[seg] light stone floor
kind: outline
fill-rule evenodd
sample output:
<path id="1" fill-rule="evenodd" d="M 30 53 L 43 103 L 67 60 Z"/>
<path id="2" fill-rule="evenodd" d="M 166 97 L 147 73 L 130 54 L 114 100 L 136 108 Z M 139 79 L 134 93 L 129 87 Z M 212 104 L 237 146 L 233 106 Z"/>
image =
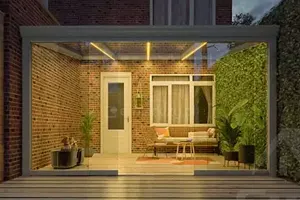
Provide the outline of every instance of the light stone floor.
<path id="1" fill-rule="evenodd" d="M 224 160 L 223 156 L 218 156 L 217 154 L 207 153 L 197 153 L 195 157 L 208 157 L 217 162 L 213 164 L 205 165 L 185 165 L 163 164 L 152 164 L 146 163 L 140 164 L 136 162 L 137 158 L 143 156 L 143 154 L 105 154 L 95 153 L 92 158 L 85 158 L 83 165 L 72 168 L 66 170 L 118 170 L 120 175 L 158 174 L 169 175 L 167 174 L 189 175 L 193 175 L 195 170 L 238 170 L 236 163 L 231 162 L 229 167 L 223 167 Z M 47 170 L 48 171 L 55 170 L 49 165 L 45 167 L 38 170 Z M 159 153 L 158 156 L 164 158 L 166 154 L 162 153 Z M 175 154 L 170 154 L 169 152 L 168 157 L 175 157 Z M 153 154 L 148 153 L 146 156 L 150 157 Z M 244 168 L 242 164 L 240 169 Z"/>

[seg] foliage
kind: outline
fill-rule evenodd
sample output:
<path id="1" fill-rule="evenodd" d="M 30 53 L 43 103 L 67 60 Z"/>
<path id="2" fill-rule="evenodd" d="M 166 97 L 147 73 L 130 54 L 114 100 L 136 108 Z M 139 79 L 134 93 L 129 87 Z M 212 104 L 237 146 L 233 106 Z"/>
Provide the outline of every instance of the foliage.
<path id="1" fill-rule="evenodd" d="M 83 117 L 81 123 L 81 131 L 83 134 L 83 138 L 85 142 L 85 147 L 90 147 L 90 142 L 92 138 L 92 134 L 93 124 L 96 119 L 96 117 L 94 113 L 92 112 L 87 112 Z"/>
<path id="2" fill-rule="evenodd" d="M 286 0 L 280 2 L 280 4 L 276 7 L 261 20 L 260 25 L 276 25 L 280 26 L 277 43 L 277 85 L 277 121 L 279 144 L 277 149 L 279 158 L 279 170 L 278 172 L 280 176 L 284 176 L 294 180 L 300 181 L 300 154 L 299 150 L 300 142 L 300 109 L 299 105 L 300 93 L 300 70 L 299 66 L 300 42 L 299 36 L 300 32 L 299 28 L 300 24 L 300 0 Z"/>
<path id="3" fill-rule="evenodd" d="M 255 19 L 255 17 L 249 13 L 239 13 L 241 14 L 236 14 L 233 19 L 232 25 L 251 25 Z"/>
<path id="4" fill-rule="evenodd" d="M 237 110 L 243 107 L 249 101 L 245 100 L 240 102 L 236 105 L 229 111 L 224 111 L 223 109 L 223 115 L 220 116 L 216 118 L 217 122 L 217 129 L 220 135 L 223 146 L 222 150 L 225 151 L 231 151 L 231 152 L 235 150 L 235 147 L 238 142 L 239 138 L 241 135 L 241 126 L 235 119 Z"/>
<path id="5" fill-rule="evenodd" d="M 231 108 L 243 99 L 247 99 L 248 103 L 240 109 L 235 118 L 236 123 L 240 124 L 241 128 L 242 134 L 239 144 L 248 144 L 253 143 L 256 147 L 256 157 L 257 165 L 262 165 L 257 162 L 263 163 L 266 161 L 260 161 L 265 152 L 266 136 L 266 128 L 267 90 L 266 68 L 267 56 L 267 45 L 264 43 L 260 43 L 237 52 L 229 53 L 215 63 L 216 87 L 216 101 L 219 105 L 216 108 L 216 116 L 218 117 L 223 115 L 223 110 L 226 109 Z"/>

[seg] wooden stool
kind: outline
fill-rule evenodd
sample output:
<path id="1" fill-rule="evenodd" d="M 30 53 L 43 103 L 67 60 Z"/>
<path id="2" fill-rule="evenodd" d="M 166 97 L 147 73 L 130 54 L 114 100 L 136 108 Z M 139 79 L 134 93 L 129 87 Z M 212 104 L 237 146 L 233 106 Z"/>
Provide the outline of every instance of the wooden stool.
<path id="1" fill-rule="evenodd" d="M 190 152 L 191 158 L 195 159 L 195 151 L 193 142 L 180 142 L 178 143 L 177 144 L 176 159 L 178 158 L 179 150 L 179 149 L 181 145 L 183 149 L 181 159 L 183 159 L 183 155 L 186 159 L 186 146 L 190 148 Z"/>

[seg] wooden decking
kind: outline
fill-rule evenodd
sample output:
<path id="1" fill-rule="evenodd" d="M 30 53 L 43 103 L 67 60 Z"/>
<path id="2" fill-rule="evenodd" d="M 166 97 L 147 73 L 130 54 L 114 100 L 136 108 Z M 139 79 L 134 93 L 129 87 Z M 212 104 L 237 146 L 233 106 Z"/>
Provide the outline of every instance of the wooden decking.
<path id="1" fill-rule="evenodd" d="M 167 199 L 257 199 L 300 199 L 300 186 L 278 178 L 251 176 L 253 177 L 219 177 L 175 176 L 127 176 L 105 177 L 52 177 L 20 177 L 12 181 L 8 181 L 0 185 L 0 199 L 62 199 L 66 200 L 71 199 Z"/>

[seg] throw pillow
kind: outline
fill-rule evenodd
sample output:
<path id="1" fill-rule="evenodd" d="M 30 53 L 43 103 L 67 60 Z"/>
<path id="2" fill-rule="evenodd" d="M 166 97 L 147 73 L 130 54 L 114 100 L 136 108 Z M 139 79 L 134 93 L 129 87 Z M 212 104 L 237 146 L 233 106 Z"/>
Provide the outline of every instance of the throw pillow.
<path id="1" fill-rule="evenodd" d="M 209 137 L 209 138 L 213 137 L 213 135 L 211 131 L 212 128 L 209 128 L 207 131 L 207 133 Z"/>
<path id="2" fill-rule="evenodd" d="M 159 139 L 160 138 L 165 137 L 169 137 L 170 136 L 169 132 L 169 128 L 168 127 L 166 128 L 155 128 L 156 133 Z"/>
<path id="3" fill-rule="evenodd" d="M 215 138 L 216 136 L 216 132 L 215 128 L 211 128 L 210 132 L 211 132 L 212 137 Z"/>

